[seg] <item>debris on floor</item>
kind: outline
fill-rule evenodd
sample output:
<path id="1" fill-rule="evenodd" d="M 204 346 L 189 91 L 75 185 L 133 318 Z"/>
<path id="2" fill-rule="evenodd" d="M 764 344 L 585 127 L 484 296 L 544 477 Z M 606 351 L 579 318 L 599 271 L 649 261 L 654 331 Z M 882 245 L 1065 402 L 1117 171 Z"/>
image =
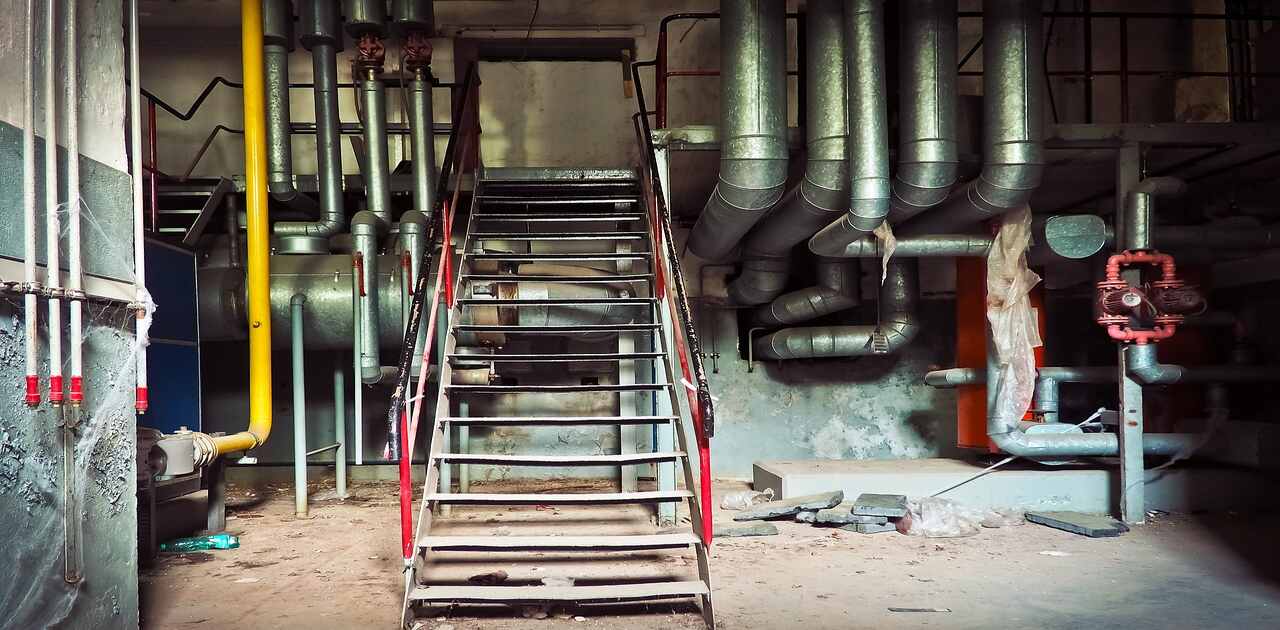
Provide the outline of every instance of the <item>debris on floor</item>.
<path id="1" fill-rule="evenodd" d="M 218 549 L 225 550 L 238 548 L 240 544 L 237 536 L 225 533 L 213 535 L 183 538 L 162 542 L 158 548 L 162 552 L 183 553 Z"/>
<path id="2" fill-rule="evenodd" d="M 857 522 L 851 524 L 843 525 L 840 529 L 846 531 L 850 531 L 863 534 L 872 534 L 893 531 L 897 531 L 897 524 L 892 522 L 887 522 L 878 524 Z"/>
<path id="3" fill-rule="evenodd" d="M 843 501 L 844 495 L 842 491 L 797 497 L 778 501 L 773 501 L 754 506 L 734 516 L 732 520 L 739 521 L 760 520 L 793 517 L 801 511 L 815 511 L 834 507 Z"/>
<path id="4" fill-rule="evenodd" d="M 850 503 L 843 503 L 833 508 L 817 511 L 814 516 L 814 523 L 820 525 L 839 525 L 864 524 L 883 525 L 887 523 L 889 517 L 882 515 L 868 515 L 855 513 L 855 505 Z"/>
<path id="5" fill-rule="evenodd" d="M 469 576 L 468 581 L 472 583 L 484 585 L 497 585 L 506 581 L 509 576 L 506 571 L 498 570 L 493 572 Z"/>
<path id="6" fill-rule="evenodd" d="M 1116 537 L 1121 534 L 1129 531 L 1128 526 L 1107 516 L 1097 515 L 1078 512 L 1058 511 L 1046 511 L 1044 512 L 1027 512 L 1025 516 L 1027 521 L 1070 532 L 1094 538 L 1109 537 Z"/>
<path id="7" fill-rule="evenodd" d="M 887 608 L 890 612 L 903 613 L 946 613 L 953 612 L 948 608 L 914 608 L 892 607 Z"/>
<path id="8" fill-rule="evenodd" d="M 735 511 L 745 510 L 760 504 L 772 501 L 774 496 L 774 492 L 772 488 L 767 488 L 763 491 L 744 490 L 727 494 L 722 499 L 720 505 L 721 509 Z"/>
<path id="9" fill-rule="evenodd" d="M 740 524 L 715 524 L 713 538 L 751 537 L 756 536 L 769 536 L 778 534 L 778 529 L 774 524 L 767 522 L 756 522 L 758 523 Z"/>
<path id="10" fill-rule="evenodd" d="M 996 528 L 1021 525 L 1024 521 L 1023 514 L 1016 512 L 1005 512 L 971 506 L 941 497 L 927 497 L 908 502 L 909 515 L 900 520 L 900 531 L 909 535 L 931 538 L 956 538 L 976 535 L 984 528 Z"/>
<path id="11" fill-rule="evenodd" d="M 854 503 L 853 513 L 866 516 L 880 516 L 892 518 L 900 518 L 907 515 L 907 497 L 903 495 L 898 495 L 862 493 Z"/>

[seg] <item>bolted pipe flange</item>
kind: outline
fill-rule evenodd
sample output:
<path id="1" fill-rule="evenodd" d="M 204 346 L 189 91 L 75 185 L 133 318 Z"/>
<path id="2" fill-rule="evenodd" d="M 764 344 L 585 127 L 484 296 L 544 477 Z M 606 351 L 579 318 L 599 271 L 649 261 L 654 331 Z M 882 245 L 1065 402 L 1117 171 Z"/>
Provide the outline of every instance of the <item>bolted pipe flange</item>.
<path id="1" fill-rule="evenodd" d="M 426 71 L 430 66 L 432 54 L 432 47 L 426 33 L 419 31 L 412 31 L 407 34 L 402 48 L 404 69 L 413 72 Z"/>
<path id="2" fill-rule="evenodd" d="M 361 36 L 357 41 L 356 54 L 352 61 L 353 73 L 360 71 L 376 74 L 382 73 L 384 68 L 386 52 L 383 40 L 379 35 L 368 33 Z"/>

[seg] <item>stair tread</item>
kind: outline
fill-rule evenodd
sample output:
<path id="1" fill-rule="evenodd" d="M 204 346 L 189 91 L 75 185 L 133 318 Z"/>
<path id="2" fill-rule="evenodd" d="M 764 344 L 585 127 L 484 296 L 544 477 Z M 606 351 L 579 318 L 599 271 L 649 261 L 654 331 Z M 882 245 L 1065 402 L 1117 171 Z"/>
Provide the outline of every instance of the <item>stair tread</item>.
<path id="1" fill-rule="evenodd" d="M 643 232 L 623 232 L 614 231 L 610 232 L 475 232 L 470 235 L 470 239 L 474 241 L 485 240 L 530 241 L 580 241 L 603 240 L 615 241 L 624 240 L 643 240 L 648 238 L 648 234 Z"/>
<path id="2" fill-rule="evenodd" d="M 664 389 L 669 385 L 665 383 L 628 383 L 630 384 L 564 385 L 486 385 L 464 384 L 450 384 L 445 386 L 446 390 L 453 392 L 500 393 L 523 392 L 532 393 L 541 392 L 545 393 L 568 392 L 589 392 L 654 391 Z"/>
<path id="3" fill-rule="evenodd" d="M 503 416 L 481 417 L 447 417 L 443 421 L 457 425 L 507 425 L 526 426 L 549 425 L 597 425 L 602 426 L 619 425 L 668 423 L 676 420 L 676 416 L 658 416 Z"/>
<path id="4" fill-rule="evenodd" d="M 538 196 L 534 195 L 499 195 L 482 193 L 476 196 L 476 200 L 483 203 L 501 204 L 505 205 L 530 203 L 534 204 L 615 203 L 634 203 L 640 200 L 639 195 L 589 195 L 571 194 Z"/>
<path id="5" fill-rule="evenodd" d="M 456 332 L 488 333 L 508 333 L 512 334 L 527 333 L 567 333 L 629 331 L 644 331 L 657 329 L 660 324 L 640 323 L 630 324 L 610 324 L 551 326 L 488 325 L 482 324 L 459 324 L 452 327 Z"/>
<path id="6" fill-rule="evenodd" d="M 660 359 L 665 355 L 660 352 L 635 352 L 631 353 L 571 353 L 549 354 L 495 354 L 491 355 L 477 354 L 450 354 L 447 358 L 461 360 L 487 362 L 575 362 Z"/>
<path id="7" fill-rule="evenodd" d="M 558 536 L 431 536 L 418 547 L 440 551 L 473 550 L 599 550 L 603 549 L 634 550 L 688 547 L 702 542 L 693 533 L 675 533 L 671 534 Z"/>
<path id="8" fill-rule="evenodd" d="M 654 278 L 653 274 L 644 273 L 640 274 L 618 274 L 603 276 L 563 276 L 541 275 L 493 274 L 463 274 L 459 276 L 464 280 L 478 282 L 545 282 L 568 283 L 617 283 L 650 281 Z"/>
<path id="9" fill-rule="evenodd" d="M 644 215 L 636 212 L 602 213 L 581 213 L 567 212 L 558 214 L 546 213 L 476 213 L 475 217 L 478 221 L 493 222 L 526 222 L 549 223 L 557 222 L 576 223 L 608 222 L 615 221 L 640 221 Z"/>
<path id="10" fill-rule="evenodd" d="M 472 463 L 502 465 L 526 465 L 530 466 L 545 465 L 612 466 L 672 461 L 684 456 L 684 452 L 656 452 L 650 453 L 612 454 L 598 455 L 527 455 L 472 453 L 443 453 L 438 456 L 439 460 L 454 463 Z"/>
<path id="11" fill-rule="evenodd" d="M 604 493 L 444 493 L 435 492 L 428 493 L 424 500 L 453 504 L 539 505 L 562 504 L 570 505 L 575 504 L 590 505 L 632 503 L 671 502 L 684 500 L 692 497 L 692 493 L 685 490 L 673 490 L 671 491 L 647 491 Z"/>
<path id="12" fill-rule="evenodd" d="M 614 253 L 531 253 L 470 253 L 465 255 L 468 260 L 487 260 L 503 262 L 540 261 L 596 261 L 609 262 L 623 260 L 647 260 L 650 256 L 649 252 Z"/>
<path id="13" fill-rule="evenodd" d="M 656 302 L 655 298 L 632 297 L 628 298 L 619 297 L 613 298 L 589 298 L 533 298 L 511 299 L 465 298 L 457 300 L 458 304 L 464 306 L 556 306 L 579 305 L 649 305 Z"/>
<path id="14" fill-rule="evenodd" d="M 410 592 L 409 599 L 416 601 L 496 603 L 517 602 L 564 601 L 616 601 L 695 596 L 708 594 L 708 586 L 702 581 L 681 581 L 677 582 L 651 582 L 599 585 L 551 586 L 542 585 L 524 586 L 480 586 L 462 585 L 418 586 Z"/>

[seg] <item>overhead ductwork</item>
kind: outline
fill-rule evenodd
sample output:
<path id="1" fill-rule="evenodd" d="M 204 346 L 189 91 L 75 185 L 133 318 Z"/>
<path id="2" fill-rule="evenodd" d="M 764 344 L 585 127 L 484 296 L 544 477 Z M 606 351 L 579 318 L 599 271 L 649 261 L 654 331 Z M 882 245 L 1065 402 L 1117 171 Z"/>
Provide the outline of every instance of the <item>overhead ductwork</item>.
<path id="1" fill-rule="evenodd" d="M 882 0 L 846 0 L 844 10 L 846 48 L 848 139 L 846 146 L 850 183 L 850 196 L 847 214 L 821 230 L 810 240 L 809 247 L 815 253 L 821 255 L 839 255 L 847 243 L 862 237 L 882 224 L 889 211 L 890 193 L 887 102 L 884 73 L 884 13 Z"/>
<path id="2" fill-rule="evenodd" d="M 688 248 L 698 257 L 712 260 L 724 258 L 759 219 L 778 202 L 784 191 L 788 156 L 786 129 L 785 3 L 774 0 L 724 0 L 721 4 L 721 72 L 720 171 L 717 185 L 689 237 Z"/>
<path id="3" fill-rule="evenodd" d="M 852 326 L 819 326 L 784 329 L 757 339 L 753 345 L 754 356 L 761 359 L 833 358 L 892 354 L 912 341 L 918 332 L 918 274 L 916 260 L 895 260 L 888 264 L 886 278 L 879 291 L 878 323 Z"/>
<path id="4" fill-rule="evenodd" d="M 853 259 L 820 258 L 817 264 L 817 285 L 782 295 L 769 304 L 756 310 L 755 319 L 760 325 L 777 326 L 803 322 L 857 306 L 859 302 L 859 263 Z"/>
<path id="5" fill-rule="evenodd" d="M 846 159 L 847 121 L 845 108 L 846 92 L 842 14 L 842 0 L 815 0 L 810 3 L 806 18 L 806 164 L 804 180 L 789 191 L 779 207 L 753 229 L 743 245 L 742 272 L 729 288 L 729 297 L 737 304 L 764 304 L 781 294 L 788 280 L 789 258 L 792 248 L 840 215 L 848 206 L 848 171 Z"/>
<path id="6" fill-rule="evenodd" d="M 958 163 L 956 117 L 957 79 L 957 15 L 956 0 L 915 0 L 901 4 L 899 131 L 898 164 L 893 183 L 889 222 L 898 224 L 944 201 L 956 180 Z"/>
<path id="7" fill-rule="evenodd" d="M 1040 183 L 1044 166 L 1042 131 L 1043 110 L 1040 57 L 1043 45 L 1040 3 L 1021 0 L 988 0 L 984 5 L 983 30 L 983 91 L 984 95 L 983 150 L 984 165 L 980 176 L 955 192 L 940 206 L 904 223 L 896 232 L 901 236 L 957 232 L 972 225 L 1026 205 Z"/>

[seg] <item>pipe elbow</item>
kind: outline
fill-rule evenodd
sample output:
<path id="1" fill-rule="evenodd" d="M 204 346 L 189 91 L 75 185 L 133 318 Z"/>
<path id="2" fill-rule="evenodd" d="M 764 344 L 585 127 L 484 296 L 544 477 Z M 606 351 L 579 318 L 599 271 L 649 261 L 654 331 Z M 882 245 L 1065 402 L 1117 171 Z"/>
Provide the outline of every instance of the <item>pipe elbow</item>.
<path id="1" fill-rule="evenodd" d="M 770 302 L 784 291 L 789 275 L 789 259 L 783 256 L 752 256 L 744 259 L 742 273 L 730 285 L 728 291 L 729 298 L 733 303 L 743 305 L 758 305 Z"/>
<path id="2" fill-rule="evenodd" d="M 892 185 L 892 198 L 889 218 L 892 223 L 904 220 L 945 201 L 957 178 L 958 160 L 954 159 L 955 151 L 953 147 L 950 151 L 951 158 L 934 161 L 921 161 L 900 163 Z"/>
<path id="3" fill-rule="evenodd" d="M 952 388 L 961 386 L 985 384 L 985 373 L 973 368 L 949 368 L 951 369 L 936 370 L 926 373 L 924 380 L 925 384 L 937 388 Z"/>
<path id="4" fill-rule="evenodd" d="M 888 354 L 895 353 L 912 342 L 919 333 L 920 327 L 914 313 L 899 312 L 893 314 L 890 318 L 882 319 L 881 330 L 888 342 Z"/>
<path id="5" fill-rule="evenodd" d="M 1158 361 L 1156 344 L 1135 344 L 1128 346 L 1124 349 L 1125 361 L 1125 372 L 1127 376 L 1142 385 L 1165 385 L 1177 383 L 1183 379 L 1186 371 L 1182 366 L 1170 364 L 1163 364 Z"/>

